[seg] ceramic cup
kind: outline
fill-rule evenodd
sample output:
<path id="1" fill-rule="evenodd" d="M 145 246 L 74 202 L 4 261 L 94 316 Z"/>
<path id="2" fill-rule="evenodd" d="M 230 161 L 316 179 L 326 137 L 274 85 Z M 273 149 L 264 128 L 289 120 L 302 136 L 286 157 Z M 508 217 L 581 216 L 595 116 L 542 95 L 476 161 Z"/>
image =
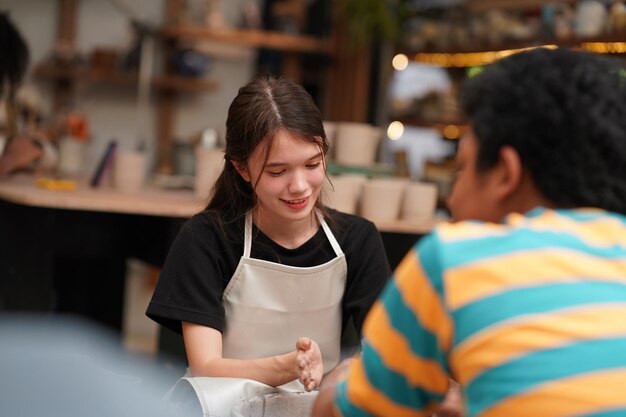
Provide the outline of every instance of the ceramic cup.
<path id="1" fill-rule="evenodd" d="M 342 212 L 352 214 L 357 214 L 358 210 L 358 205 L 361 195 L 363 185 L 367 180 L 366 176 L 354 174 L 345 174 L 340 176 L 333 175 L 329 176 L 330 182 L 326 181 L 324 187 L 324 202 L 326 206 L 330 207 Z"/>
<path id="2" fill-rule="evenodd" d="M 115 155 L 113 165 L 113 179 L 114 187 L 121 192 L 126 193 L 135 193 L 141 189 L 145 182 L 146 166 L 146 157 L 144 152 L 138 151 L 118 151 Z"/>
<path id="3" fill-rule="evenodd" d="M 334 156 L 337 163 L 350 166 L 371 166 L 375 163 L 378 147 L 383 135 L 382 129 L 363 123 L 341 122 L 337 127 L 335 138 Z"/>
<path id="4" fill-rule="evenodd" d="M 419 182 L 412 182 L 405 188 L 401 214 L 401 218 L 408 221 L 416 222 L 433 219 L 435 213 L 437 202 L 437 187 L 435 183 Z"/>
<path id="5" fill-rule="evenodd" d="M 73 177 L 80 177 L 83 173 L 83 165 L 86 143 L 83 141 L 70 137 L 65 137 L 60 140 L 59 145 L 59 154 L 58 171 L 63 175 Z"/>
<path id="6" fill-rule="evenodd" d="M 224 159 L 224 149 L 220 148 L 197 147 L 195 154 L 196 159 L 195 166 L 196 171 L 194 189 L 195 195 L 200 198 L 207 198 L 218 177 L 223 169 Z"/>
<path id="7" fill-rule="evenodd" d="M 372 179 L 364 183 L 362 192 L 361 205 L 361 215 L 373 221 L 393 221 L 399 218 L 404 191 L 410 182 L 408 179 L 394 178 L 381 178 L 379 179 Z"/>

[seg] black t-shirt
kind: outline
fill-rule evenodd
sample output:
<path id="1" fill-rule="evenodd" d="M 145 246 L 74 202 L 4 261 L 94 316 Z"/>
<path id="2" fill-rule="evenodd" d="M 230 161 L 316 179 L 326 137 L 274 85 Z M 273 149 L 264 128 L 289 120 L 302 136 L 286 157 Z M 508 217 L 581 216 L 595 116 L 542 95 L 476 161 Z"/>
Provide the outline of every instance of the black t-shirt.
<path id="1" fill-rule="evenodd" d="M 243 253 L 244 229 L 244 216 L 230 223 L 222 224 L 211 213 L 202 212 L 189 219 L 182 228 L 171 247 L 146 314 L 160 324 L 178 333 L 182 332 L 181 320 L 203 325 L 223 331 L 225 326 L 225 317 L 222 302 L 223 292 L 234 273 Z M 351 316 L 359 335 L 366 314 L 380 293 L 391 273 L 380 235 L 373 223 L 363 218 L 328 209 L 333 219 L 326 221 L 347 258 L 347 279 L 342 304 L 344 329 Z M 320 265 L 337 257 L 322 227 L 313 237 L 296 249 L 287 249 L 274 242 L 253 224 L 251 257 L 292 266 L 305 267 Z"/>

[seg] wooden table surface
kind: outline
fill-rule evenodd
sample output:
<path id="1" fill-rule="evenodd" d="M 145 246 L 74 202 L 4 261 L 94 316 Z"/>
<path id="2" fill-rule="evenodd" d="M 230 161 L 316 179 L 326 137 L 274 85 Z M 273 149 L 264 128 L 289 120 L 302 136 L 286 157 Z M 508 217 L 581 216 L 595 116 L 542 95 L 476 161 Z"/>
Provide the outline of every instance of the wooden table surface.
<path id="1" fill-rule="evenodd" d="M 206 199 L 197 198 L 191 190 L 170 190 L 162 189 L 152 185 L 148 185 L 136 193 L 130 194 L 124 194 L 111 187 L 93 188 L 86 183 L 78 182 L 78 187 L 74 191 L 54 190 L 42 188 L 36 185 L 36 177 L 29 175 L 15 175 L 0 179 L 0 198 L 11 202 L 30 206 L 74 210 L 159 216 L 168 217 L 189 217 L 203 209 L 206 204 Z"/>
<path id="2" fill-rule="evenodd" d="M 207 198 L 197 198 L 192 190 L 184 189 L 165 189 L 149 184 L 135 194 L 124 194 L 111 187 L 92 188 L 85 182 L 79 182 L 77 187 L 74 191 L 51 190 L 39 187 L 36 183 L 36 176 L 21 174 L 0 179 L 0 198 L 10 202 L 29 206 L 72 210 L 147 215 L 154 216 L 187 218 L 202 210 L 207 202 Z M 416 234 L 427 234 L 441 219 L 427 219 L 419 222 L 411 222 L 403 220 L 387 221 L 375 221 L 377 228 L 382 232 Z"/>

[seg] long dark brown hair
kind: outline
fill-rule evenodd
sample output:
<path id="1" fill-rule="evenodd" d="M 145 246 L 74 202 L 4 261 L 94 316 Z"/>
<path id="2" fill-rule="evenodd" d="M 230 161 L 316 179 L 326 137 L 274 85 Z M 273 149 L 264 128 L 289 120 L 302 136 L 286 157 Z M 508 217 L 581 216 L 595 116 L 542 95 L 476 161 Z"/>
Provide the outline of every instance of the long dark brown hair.
<path id="1" fill-rule="evenodd" d="M 238 93 L 229 108 L 226 125 L 226 144 L 224 168 L 211 191 L 210 200 L 206 209 L 216 215 L 224 222 L 234 220 L 253 209 L 257 203 L 254 189 L 255 185 L 244 180 L 234 167 L 232 161 L 246 166 L 250 156 L 259 145 L 263 145 L 266 160 L 278 130 L 285 130 L 305 141 L 317 145 L 326 156 L 329 146 L 323 126 L 321 114 L 309 93 L 300 85 L 286 78 L 267 75 L 260 75 L 239 89 Z M 322 205 L 321 193 L 314 205 L 328 218 L 328 213 Z"/>

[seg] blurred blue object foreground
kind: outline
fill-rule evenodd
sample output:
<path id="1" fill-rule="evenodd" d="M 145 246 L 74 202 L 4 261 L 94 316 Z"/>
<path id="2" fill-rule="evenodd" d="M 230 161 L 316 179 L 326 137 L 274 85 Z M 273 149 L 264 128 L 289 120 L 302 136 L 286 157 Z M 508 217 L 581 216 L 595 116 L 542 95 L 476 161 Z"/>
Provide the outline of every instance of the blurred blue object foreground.
<path id="1" fill-rule="evenodd" d="M 122 349 L 118 338 L 92 323 L 72 317 L 56 316 L 20 316 L 0 314 L 0 417 L 112 417 L 175 416 L 179 414 L 162 399 L 168 388 L 176 381 L 176 377 L 146 358 L 129 354 Z"/>

